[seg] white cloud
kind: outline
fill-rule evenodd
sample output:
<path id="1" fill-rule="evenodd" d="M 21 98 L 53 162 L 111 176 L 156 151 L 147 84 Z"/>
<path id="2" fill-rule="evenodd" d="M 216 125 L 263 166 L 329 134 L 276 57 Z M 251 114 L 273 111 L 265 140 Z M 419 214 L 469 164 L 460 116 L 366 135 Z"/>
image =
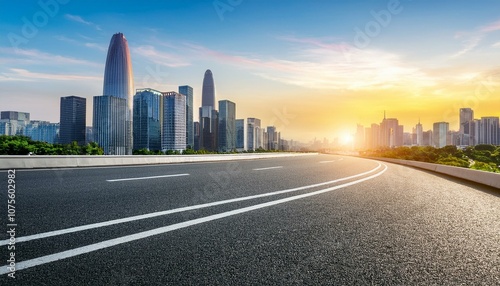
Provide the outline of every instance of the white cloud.
<path id="1" fill-rule="evenodd" d="M 94 62 L 58 55 L 43 52 L 38 50 L 32 49 L 30 50 L 26 49 L 0 48 L 0 53 L 2 54 L 9 55 L 9 58 L 17 57 L 17 60 L 24 62 L 28 62 L 33 64 L 54 65 L 80 65 L 100 67 L 103 65 Z"/>
<path id="2" fill-rule="evenodd" d="M 102 51 L 107 51 L 107 48 L 99 44 L 95 43 L 86 43 L 83 45 L 89 48 L 96 49 Z"/>
<path id="3" fill-rule="evenodd" d="M 482 35 L 476 35 L 478 36 L 467 39 L 463 41 L 463 49 L 459 51 L 451 56 L 452 58 L 456 58 L 461 56 L 471 51 L 476 47 L 477 47 L 482 39 Z"/>
<path id="4" fill-rule="evenodd" d="M 459 51 L 455 53 L 450 57 L 456 58 L 461 56 L 475 49 L 488 34 L 492 32 L 500 30 L 500 21 L 496 21 L 475 29 L 476 30 L 470 31 L 462 31 L 455 34 L 455 39 L 460 39 L 465 38 L 462 42 L 463 48 Z"/>
<path id="5" fill-rule="evenodd" d="M 102 30 L 98 25 L 93 23 L 89 21 L 84 20 L 81 16 L 68 14 L 65 14 L 65 18 L 68 20 L 83 24 L 88 25 L 86 26 L 91 26 L 97 30 L 101 31 Z"/>
<path id="6" fill-rule="evenodd" d="M 427 86 L 431 86 L 435 84 L 434 80 L 414 66 L 406 62 L 398 55 L 385 51 L 370 49 L 359 49 L 343 43 L 339 44 L 325 42 L 319 39 L 283 39 L 295 44 L 294 49 L 296 51 L 295 56 L 281 59 L 243 56 L 218 52 L 204 47 L 191 44 L 185 44 L 202 58 L 208 57 L 216 61 L 233 65 L 237 67 L 252 70 L 255 74 L 267 79 L 281 82 L 287 84 L 319 89 L 346 89 L 350 90 L 367 89 L 386 89 L 390 87 Z"/>
<path id="7" fill-rule="evenodd" d="M 87 80 L 91 81 L 102 80 L 102 76 L 95 76 L 63 74 L 40 73 L 34 72 L 24 69 L 10 68 L 9 72 L 5 72 L 1 74 L 0 81 L 29 81 L 46 80 L 69 81 L 76 81 Z"/>
<path id="8" fill-rule="evenodd" d="M 102 51 L 107 51 L 107 49 L 106 47 L 96 43 L 90 42 L 81 42 L 77 40 L 70 38 L 67 37 L 62 35 L 57 35 L 59 36 L 55 36 L 54 38 L 60 41 L 61 41 L 73 44 L 73 45 L 84 46 L 89 48 L 96 49 Z M 88 40 L 91 38 L 84 37 Z"/>
<path id="9" fill-rule="evenodd" d="M 484 26 L 480 28 L 480 31 L 487 33 L 495 31 L 499 31 L 500 29 L 500 20 L 495 22 L 494 22 Z"/>
<path id="10" fill-rule="evenodd" d="M 132 53 L 138 56 L 145 58 L 149 61 L 154 63 L 169 67 L 178 67 L 189 66 L 190 62 L 186 60 L 181 56 L 161 51 L 158 51 L 155 47 L 148 45 L 144 45 L 136 47 L 131 49 Z"/>

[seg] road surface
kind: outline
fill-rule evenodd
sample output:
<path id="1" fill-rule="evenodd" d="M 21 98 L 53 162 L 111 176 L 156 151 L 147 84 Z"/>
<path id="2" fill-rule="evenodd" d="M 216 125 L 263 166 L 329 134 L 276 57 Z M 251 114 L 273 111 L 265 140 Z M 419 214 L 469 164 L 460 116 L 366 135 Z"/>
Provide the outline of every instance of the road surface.
<path id="1" fill-rule="evenodd" d="M 456 179 L 402 166 L 365 159 L 330 155 L 314 155 L 301 157 L 224 162 L 122 167 L 45 170 L 17 170 L 15 177 L 15 244 L 9 243 L 7 171 L 0 172 L 4 188 L 0 200 L 5 232 L 0 245 L 3 265 L 0 270 L 0 285 L 371 285 L 375 284 L 394 285 L 434 284 L 439 285 L 500 285 L 500 196 L 498 190 Z M 15 255 L 15 274 L 7 266 L 12 251 Z M 15 251 L 7 250 L 14 245 Z"/>

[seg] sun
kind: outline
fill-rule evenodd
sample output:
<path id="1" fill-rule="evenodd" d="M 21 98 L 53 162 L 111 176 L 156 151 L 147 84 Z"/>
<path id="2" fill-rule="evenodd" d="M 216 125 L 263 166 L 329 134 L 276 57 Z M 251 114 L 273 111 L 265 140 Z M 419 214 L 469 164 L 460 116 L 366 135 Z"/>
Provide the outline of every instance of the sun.
<path id="1" fill-rule="evenodd" d="M 354 139 L 352 135 L 350 134 L 344 134 L 343 136 L 342 134 L 341 140 L 341 144 L 344 145 L 348 145 L 353 143 Z"/>

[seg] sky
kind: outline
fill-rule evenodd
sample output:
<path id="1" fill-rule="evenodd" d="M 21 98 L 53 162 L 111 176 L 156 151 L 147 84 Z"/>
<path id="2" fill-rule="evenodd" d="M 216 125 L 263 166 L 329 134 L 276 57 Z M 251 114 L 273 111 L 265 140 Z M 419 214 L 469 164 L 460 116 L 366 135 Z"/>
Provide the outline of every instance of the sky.
<path id="1" fill-rule="evenodd" d="M 357 123 L 365 126 L 381 122 L 385 110 L 388 118 L 398 118 L 407 133 L 421 120 L 424 130 L 432 129 L 432 122 L 450 122 L 450 129 L 458 130 L 458 110 L 462 107 L 472 107 L 476 118 L 500 115 L 500 1 L 431 0 L 315 1 L 250 0 L 88 1 L 68 0 L 12 1 L 0 0 L 0 110 L 29 111 L 32 120 L 59 121 L 59 103 L 62 96 L 75 95 L 87 98 L 87 125 L 92 125 L 92 96 L 102 95 L 104 68 L 109 41 L 114 33 L 123 32 L 128 41 L 133 65 L 135 88 L 151 88 L 163 91 L 176 91 L 181 84 L 194 87 L 194 115 L 201 103 L 201 86 L 206 69 L 212 70 L 216 87 L 216 100 L 228 99 L 236 103 L 236 118 L 260 117 L 264 126 L 276 126 L 282 137 L 306 142 L 314 138 L 330 140 L 355 133 Z"/>

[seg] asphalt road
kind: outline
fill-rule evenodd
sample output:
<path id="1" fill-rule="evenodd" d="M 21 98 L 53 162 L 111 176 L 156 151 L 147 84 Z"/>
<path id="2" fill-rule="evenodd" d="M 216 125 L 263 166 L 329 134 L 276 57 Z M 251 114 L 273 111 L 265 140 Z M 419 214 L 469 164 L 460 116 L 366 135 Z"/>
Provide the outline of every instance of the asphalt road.
<path id="1" fill-rule="evenodd" d="M 0 246 L 0 285 L 435 285 L 500 285 L 500 191 L 491 188 L 407 167 L 364 159 L 329 155 L 311 156 L 231 162 L 52 170 L 17 170 L 15 180 L 15 278 L 10 278 L 7 266 L 10 255 L 8 240 L 7 171 L 0 172 L 2 188 L 0 206 L 4 232 Z"/>

